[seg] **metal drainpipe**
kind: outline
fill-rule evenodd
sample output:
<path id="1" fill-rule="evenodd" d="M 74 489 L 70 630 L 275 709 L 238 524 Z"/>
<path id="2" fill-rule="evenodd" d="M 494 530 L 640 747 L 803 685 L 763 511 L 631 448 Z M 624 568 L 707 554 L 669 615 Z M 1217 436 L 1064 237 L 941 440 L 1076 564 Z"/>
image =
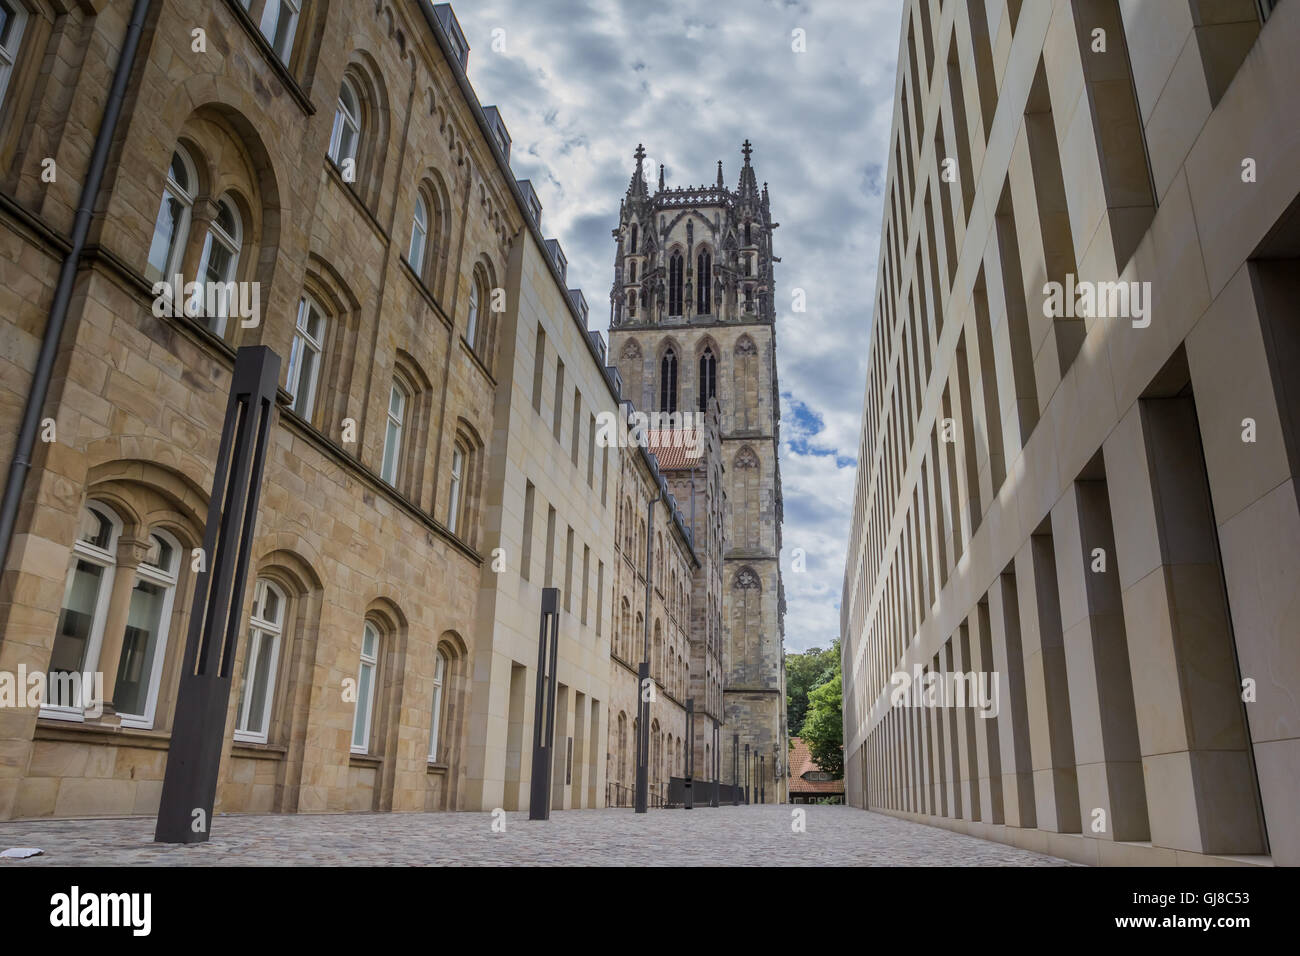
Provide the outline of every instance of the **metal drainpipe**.
<path id="1" fill-rule="evenodd" d="M 135 0 L 125 36 L 75 215 L 70 248 L 62 263 L 58 281 L 41 345 L 0 509 L 0 573 L 5 568 L 15 529 L 17 516 L 36 438 L 68 312 L 70 300 L 108 160 L 108 155 L 116 130 L 143 28 L 153 0 Z"/>

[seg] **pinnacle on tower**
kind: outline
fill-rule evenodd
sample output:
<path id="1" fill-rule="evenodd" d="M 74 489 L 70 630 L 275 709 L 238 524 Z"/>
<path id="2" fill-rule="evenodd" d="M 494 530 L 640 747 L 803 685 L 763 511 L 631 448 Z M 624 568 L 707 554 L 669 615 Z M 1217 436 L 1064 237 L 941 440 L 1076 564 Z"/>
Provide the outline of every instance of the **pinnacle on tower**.
<path id="1" fill-rule="evenodd" d="M 720 158 L 717 162 L 718 169 L 717 172 L 717 180 L 716 184 L 719 188 L 724 186 L 724 181 L 722 164 L 722 160 Z"/>
<path id="2" fill-rule="evenodd" d="M 638 144 L 634 157 L 636 161 L 636 167 L 631 179 L 628 190 L 628 197 L 645 198 L 647 194 L 645 182 L 643 176 L 643 163 L 646 153 L 642 144 Z"/>
<path id="3" fill-rule="evenodd" d="M 755 174 L 751 165 L 750 158 L 753 151 L 752 145 L 747 138 L 743 143 L 741 151 L 744 157 L 737 193 L 738 198 L 742 200 L 747 199 L 757 201 L 759 197 Z"/>
<path id="4" fill-rule="evenodd" d="M 665 168 L 663 164 L 660 164 L 659 169 L 658 189 L 661 191 L 665 189 L 665 175 L 664 177 Z"/>

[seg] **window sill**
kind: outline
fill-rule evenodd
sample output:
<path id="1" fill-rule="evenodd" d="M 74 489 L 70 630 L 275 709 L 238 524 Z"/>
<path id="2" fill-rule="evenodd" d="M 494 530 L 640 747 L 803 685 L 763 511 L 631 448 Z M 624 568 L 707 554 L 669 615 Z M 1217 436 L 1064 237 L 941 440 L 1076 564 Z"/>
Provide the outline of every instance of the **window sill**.
<path id="1" fill-rule="evenodd" d="M 382 764 L 382 758 L 374 755 L 353 752 L 349 754 L 349 765 L 359 767 L 379 768 Z"/>
<path id="2" fill-rule="evenodd" d="M 327 154 L 324 158 L 325 166 L 330 176 L 351 200 L 356 207 L 365 217 L 372 227 L 385 243 L 389 242 L 389 236 L 374 214 L 357 192 L 353 184 L 344 180 L 339 168 Z"/>
<path id="3" fill-rule="evenodd" d="M 231 751 L 231 756 L 260 760 L 282 760 L 287 756 L 288 748 L 280 745 L 235 739 Z"/>
<path id="4" fill-rule="evenodd" d="M 316 114 L 316 109 L 305 90 L 300 86 L 288 68 L 275 52 L 243 6 L 236 0 L 226 0 L 226 5 L 249 37 L 290 95 L 300 106 L 305 115 L 310 116 Z"/>
<path id="5" fill-rule="evenodd" d="M 453 324 L 437 300 L 433 293 L 408 261 L 405 255 L 400 255 L 399 259 L 408 277 L 439 319 L 449 330 L 453 329 Z"/>
<path id="6" fill-rule="evenodd" d="M 433 775 L 446 775 L 449 770 L 449 764 L 438 762 L 428 762 L 426 772 Z"/>
<path id="7" fill-rule="evenodd" d="M 461 346 L 471 359 L 473 363 L 485 377 L 494 389 L 497 383 L 494 376 L 489 370 L 483 360 L 474 349 L 467 339 L 462 334 L 459 338 Z"/>
<path id="8" fill-rule="evenodd" d="M 37 720 L 33 739 L 84 743 L 88 741 L 101 744 L 126 745 L 143 749 L 168 750 L 170 742 L 170 733 L 166 731 L 150 731 L 97 723 L 86 723 L 42 717 Z"/>

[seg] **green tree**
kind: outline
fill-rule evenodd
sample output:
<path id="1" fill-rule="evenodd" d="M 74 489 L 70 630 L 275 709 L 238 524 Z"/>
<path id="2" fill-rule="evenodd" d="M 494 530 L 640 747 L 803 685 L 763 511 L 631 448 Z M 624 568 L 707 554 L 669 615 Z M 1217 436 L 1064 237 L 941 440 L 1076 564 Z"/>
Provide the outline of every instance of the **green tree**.
<path id="1" fill-rule="evenodd" d="M 808 710 L 800 735 L 808 746 L 811 755 L 821 770 L 833 774 L 837 779 L 843 775 L 842 686 L 841 675 L 837 673 L 830 681 L 814 689 L 809 696 Z"/>
<path id="2" fill-rule="evenodd" d="M 808 707 L 808 696 L 813 689 L 831 680 L 840 670 L 840 645 L 837 638 L 828 649 L 812 648 L 802 653 L 786 654 L 787 726 L 792 734 L 797 735 L 804 722 Z"/>

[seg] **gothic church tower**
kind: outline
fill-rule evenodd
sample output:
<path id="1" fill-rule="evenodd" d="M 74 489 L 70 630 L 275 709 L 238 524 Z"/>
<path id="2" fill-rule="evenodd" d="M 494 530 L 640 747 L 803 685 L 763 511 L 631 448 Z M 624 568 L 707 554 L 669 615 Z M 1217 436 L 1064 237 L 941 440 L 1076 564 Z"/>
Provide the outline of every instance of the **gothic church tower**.
<path id="1" fill-rule="evenodd" d="M 724 514 L 722 599 L 710 612 L 723 639 L 724 715 L 721 780 L 731 782 L 733 735 L 739 735 L 740 773 L 743 784 L 745 746 L 750 745 L 753 800 L 760 800 L 759 755 L 763 757 L 762 794 L 767 803 L 786 799 L 787 736 L 783 644 L 785 604 L 779 564 L 782 504 L 778 465 L 779 409 L 774 330 L 773 224 L 766 184 L 759 190 L 751 161 L 752 146 L 746 140 L 738 186 L 734 191 L 725 186 L 720 160 L 715 185 L 666 188 L 662 165 L 652 194 L 643 176 L 644 148 L 637 146 L 635 171 L 620 209 L 611 300 L 610 352 L 624 382 L 624 394 L 640 411 L 701 412 L 716 397 L 721 415 Z"/>

